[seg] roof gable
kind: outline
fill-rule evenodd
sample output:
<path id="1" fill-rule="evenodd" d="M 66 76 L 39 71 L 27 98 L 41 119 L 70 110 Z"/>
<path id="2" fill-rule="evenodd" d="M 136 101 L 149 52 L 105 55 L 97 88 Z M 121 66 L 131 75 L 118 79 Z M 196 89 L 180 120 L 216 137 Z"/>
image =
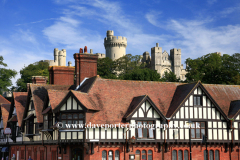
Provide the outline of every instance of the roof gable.
<path id="1" fill-rule="evenodd" d="M 4 130 L 7 126 L 7 124 L 10 108 L 10 104 L 1 104 L 1 110 L 2 116 L 3 124 Z"/>
<path id="2" fill-rule="evenodd" d="M 10 101 L 9 101 L 1 95 L 0 96 L 0 104 L 10 104 Z"/>
<path id="3" fill-rule="evenodd" d="M 137 116 L 138 114 L 140 118 L 141 117 L 146 118 L 161 118 L 166 120 L 166 119 L 162 113 L 159 110 L 149 97 L 146 95 L 142 96 L 134 97 L 124 117 L 128 122 L 131 118 L 135 118 L 139 117 Z"/>

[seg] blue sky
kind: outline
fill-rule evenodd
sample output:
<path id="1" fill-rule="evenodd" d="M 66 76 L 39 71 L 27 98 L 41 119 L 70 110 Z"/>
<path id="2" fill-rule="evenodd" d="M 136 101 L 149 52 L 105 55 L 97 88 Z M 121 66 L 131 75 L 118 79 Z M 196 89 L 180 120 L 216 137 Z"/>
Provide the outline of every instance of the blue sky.
<path id="1" fill-rule="evenodd" d="M 240 0 L 234 0 L 147 0 L 118 0 L 111 1 L 105 0 L 40 0 L 23 1 L 15 0 L 0 0 L 0 53 L 4 58 L 4 62 L 8 64 L 8 68 L 14 69 L 18 71 L 29 64 L 41 60 L 53 60 L 53 48 L 63 49 L 67 49 L 67 61 L 71 61 L 74 64 L 73 54 L 79 51 L 79 48 L 86 46 L 95 53 L 105 53 L 103 42 L 107 30 L 114 30 L 114 35 L 127 37 L 128 43 L 126 53 L 130 53 L 134 55 L 141 55 L 145 51 L 149 51 L 158 42 L 161 47 L 169 53 L 170 49 L 175 48 L 180 48 L 182 52 L 182 63 L 184 63 L 186 58 L 196 58 L 209 53 L 216 52 L 220 52 L 224 54 L 240 53 Z M 12 82 L 21 76 L 19 75 Z"/>

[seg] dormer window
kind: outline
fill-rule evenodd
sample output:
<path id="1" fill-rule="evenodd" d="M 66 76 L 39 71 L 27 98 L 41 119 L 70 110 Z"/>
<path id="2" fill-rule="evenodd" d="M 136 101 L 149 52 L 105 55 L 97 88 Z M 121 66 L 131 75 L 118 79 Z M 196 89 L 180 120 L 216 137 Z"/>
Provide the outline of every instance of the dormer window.
<path id="1" fill-rule="evenodd" d="M 26 134 L 33 134 L 33 130 L 34 126 L 33 119 L 31 120 L 27 120 L 26 123 Z"/>
<path id="2" fill-rule="evenodd" d="M 152 138 L 150 139 L 154 138 L 153 128 L 152 130 L 150 127 L 153 123 L 153 121 L 137 121 L 138 126 L 137 131 L 138 135 L 136 136 L 139 138 Z M 145 129 L 144 127 L 145 125 Z"/>
<path id="3" fill-rule="evenodd" d="M 63 124 L 64 129 L 66 125 L 64 124 L 83 124 L 84 122 L 84 114 L 82 113 L 74 113 L 72 114 L 62 114 L 61 116 L 61 120 Z"/>
<path id="4" fill-rule="evenodd" d="M 200 96 L 194 96 L 194 106 L 201 106 L 202 104 L 202 97 Z"/>

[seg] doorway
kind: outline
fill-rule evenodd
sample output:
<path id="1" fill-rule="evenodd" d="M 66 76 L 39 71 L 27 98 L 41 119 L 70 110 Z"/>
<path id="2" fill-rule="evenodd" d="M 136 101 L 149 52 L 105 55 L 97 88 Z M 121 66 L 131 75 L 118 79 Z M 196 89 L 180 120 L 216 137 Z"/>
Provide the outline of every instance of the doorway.
<path id="1" fill-rule="evenodd" d="M 72 150 L 72 155 L 71 153 L 72 157 L 71 160 L 83 160 L 83 150 L 79 148 L 75 148 L 73 149 Z"/>

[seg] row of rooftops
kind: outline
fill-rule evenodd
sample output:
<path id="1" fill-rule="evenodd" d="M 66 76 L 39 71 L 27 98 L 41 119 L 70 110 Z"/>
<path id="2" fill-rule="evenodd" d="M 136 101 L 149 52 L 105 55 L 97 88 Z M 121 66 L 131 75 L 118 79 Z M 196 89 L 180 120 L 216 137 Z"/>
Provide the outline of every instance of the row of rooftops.
<path id="1" fill-rule="evenodd" d="M 73 86 L 69 85 L 59 85 L 37 84 L 30 84 L 29 92 L 13 92 L 13 98 L 11 103 L 0 96 L 1 110 L 1 116 L 2 114 L 4 128 L 6 128 L 8 120 L 10 119 L 13 111 L 14 105 L 16 109 L 18 125 L 21 126 L 27 115 L 27 111 L 31 96 L 34 104 L 37 121 L 39 123 L 43 123 L 43 115 L 51 110 L 53 113 L 57 112 L 60 105 L 69 95 L 73 96 L 89 111 L 86 119 L 86 123 L 99 124 L 111 124 L 126 123 L 122 120 L 133 113 L 136 107 L 144 98 L 148 97 L 159 110 L 164 117 L 169 118 L 173 115 L 194 89 L 200 86 L 208 96 L 212 97 L 212 99 L 219 108 L 221 113 L 225 115 L 226 118 L 230 119 L 235 117 L 240 111 L 240 86 L 236 85 L 221 85 L 201 84 L 201 82 L 187 84 L 183 83 L 156 82 L 148 81 L 111 80 L 107 79 L 103 79 L 97 76 L 88 79 L 75 91 Z M 44 105 L 48 99 L 52 107 L 44 110 Z"/>

